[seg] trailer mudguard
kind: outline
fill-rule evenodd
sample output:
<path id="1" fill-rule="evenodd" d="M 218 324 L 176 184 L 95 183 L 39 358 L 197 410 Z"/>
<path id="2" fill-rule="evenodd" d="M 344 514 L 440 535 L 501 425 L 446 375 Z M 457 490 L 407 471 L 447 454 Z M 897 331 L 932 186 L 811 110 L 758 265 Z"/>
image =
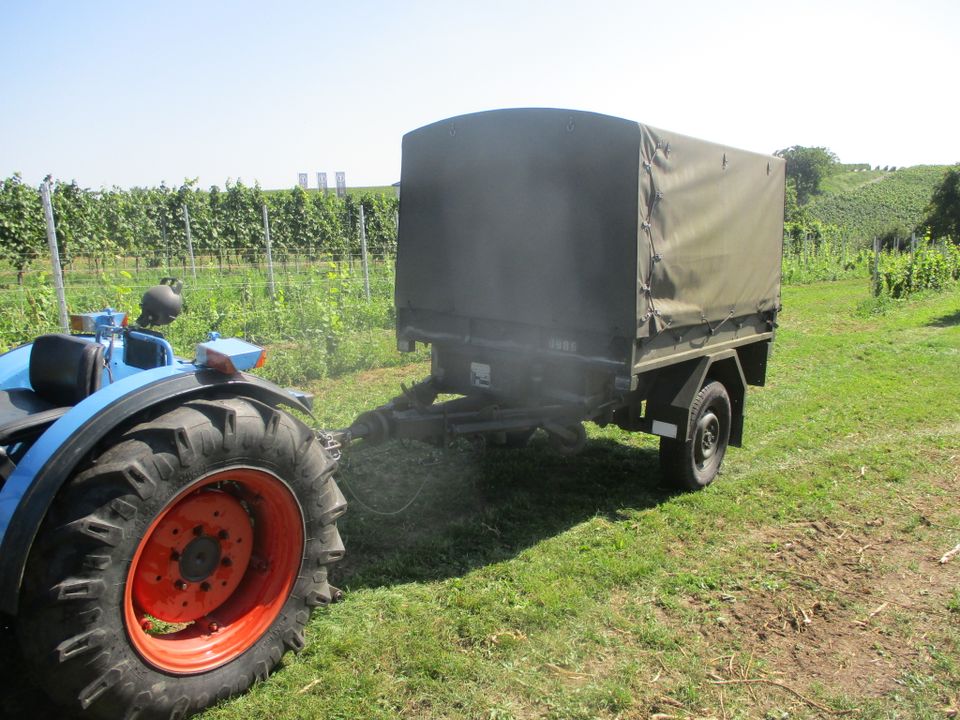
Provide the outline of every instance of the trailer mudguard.
<path id="1" fill-rule="evenodd" d="M 117 427 L 151 407 L 174 400 L 181 402 L 197 397 L 220 395 L 252 398 L 274 405 L 285 405 L 309 414 L 309 408 L 297 398 L 276 385 L 260 378 L 242 373 L 227 375 L 185 363 L 178 363 L 135 374 L 107 386 L 79 403 L 50 427 L 27 452 L 0 491 L 0 612 L 16 615 L 21 582 L 29 551 L 50 505 L 64 483 L 94 447 Z"/>
<path id="2" fill-rule="evenodd" d="M 708 379 L 717 380 L 723 383 L 727 390 L 731 401 L 731 423 L 729 445 L 739 447 L 742 443 L 744 405 L 747 385 L 737 351 L 732 349 L 690 361 L 669 366 L 658 371 L 647 399 L 645 418 L 654 434 L 685 440 L 689 431 L 689 421 L 690 409 L 698 393 Z"/>

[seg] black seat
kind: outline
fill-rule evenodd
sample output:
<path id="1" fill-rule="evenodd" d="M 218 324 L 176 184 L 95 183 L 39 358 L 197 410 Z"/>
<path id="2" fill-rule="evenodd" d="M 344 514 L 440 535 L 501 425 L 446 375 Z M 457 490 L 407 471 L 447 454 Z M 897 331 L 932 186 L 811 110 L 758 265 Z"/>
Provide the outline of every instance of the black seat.
<path id="1" fill-rule="evenodd" d="M 100 388 L 104 353 L 103 347 L 98 343 L 65 334 L 52 334 L 38 337 L 32 346 L 29 365 L 29 377 L 32 388 L 16 388 L 0 391 L 0 447 L 19 442 L 39 433 L 68 411 L 73 406 Z"/>

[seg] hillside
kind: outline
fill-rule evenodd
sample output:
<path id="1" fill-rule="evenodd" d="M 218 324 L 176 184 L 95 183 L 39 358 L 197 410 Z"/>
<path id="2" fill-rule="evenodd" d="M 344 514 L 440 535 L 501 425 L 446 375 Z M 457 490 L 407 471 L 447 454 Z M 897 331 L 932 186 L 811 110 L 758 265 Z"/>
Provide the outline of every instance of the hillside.
<path id="1" fill-rule="evenodd" d="M 891 174 L 890 172 L 881 170 L 868 170 L 866 171 L 846 171 L 834 173 L 824 178 L 821 184 L 820 191 L 822 195 L 850 192 L 864 185 L 875 182 Z"/>
<path id="2" fill-rule="evenodd" d="M 812 200 L 807 206 L 809 213 L 815 218 L 823 222 L 843 227 L 851 238 L 866 241 L 891 231 L 897 231 L 906 235 L 924 219 L 927 205 L 934 190 L 950 165 L 916 166 L 891 172 L 877 171 L 837 174 L 824 183 L 826 191 Z"/>

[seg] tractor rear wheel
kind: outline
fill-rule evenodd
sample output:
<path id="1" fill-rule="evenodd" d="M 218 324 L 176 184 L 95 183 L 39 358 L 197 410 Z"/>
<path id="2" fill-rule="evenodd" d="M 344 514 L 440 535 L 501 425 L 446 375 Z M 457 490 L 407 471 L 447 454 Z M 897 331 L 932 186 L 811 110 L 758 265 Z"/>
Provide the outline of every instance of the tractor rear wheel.
<path id="1" fill-rule="evenodd" d="M 250 399 L 194 400 L 130 429 L 112 446 L 104 450 L 65 485 L 43 525 L 27 565 L 17 629 L 22 650 L 51 697 L 91 718 L 180 718 L 248 688 L 255 681 L 265 679 L 287 650 L 302 650 L 311 607 L 329 604 L 338 592 L 327 583 L 327 566 L 341 557 L 344 551 L 335 523 L 347 505 L 332 476 L 336 463 L 308 427 L 281 411 Z"/>

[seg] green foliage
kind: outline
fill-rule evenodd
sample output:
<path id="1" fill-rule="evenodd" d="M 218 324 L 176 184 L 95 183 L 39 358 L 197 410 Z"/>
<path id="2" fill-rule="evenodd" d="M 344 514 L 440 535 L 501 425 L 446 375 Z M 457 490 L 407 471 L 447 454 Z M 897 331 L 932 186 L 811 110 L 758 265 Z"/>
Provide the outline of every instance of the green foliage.
<path id="1" fill-rule="evenodd" d="M 879 276 L 874 287 L 875 294 L 888 296 L 894 299 L 902 299 L 924 290 L 941 291 L 960 278 L 960 246 L 950 244 L 934 245 L 927 238 L 919 242 L 914 253 L 900 253 L 886 252 L 882 254 L 879 267 Z"/>
<path id="2" fill-rule="evenodd" d="M 852 246 L 841 229 L 808 218 L 801 207 L 794 217 L 799 218 L 785 223 L 782 277 L 784 283 L 798 284 L 868 276 L 870 254 L 861 248 Z"/>
<path id="3" fill-rule="evenodd" d="M 901 239 L 909 236 L 923 222 L 933 190 L 941 183 L 947 168 L 943 166 L 915 166 L 884 175 L 881 179 L 863 184 L 849 192 L 818 196 L 805 207 L 811 218 L 827 224 L 842 227 L 851 241 L 863 247 L 871 247 L 873 238 L 892 233 Z"/>
<path id="4" fill-rule="evenodd" d="M 949 238 L 955 243 L 960 244 L 960 165 L 948 170 L 941 183 L 935 190 L 931 199 L 925 224 L 934 238 Z"/>
<path id="5" fill-rule="evenodd" d="M 40 197 L 36 190 L 24 185 L 19 174 L 15 174 L 11 177 L 0 181 L 0 257 L 16 269 L 18 282 L 22 282 L 24 272 L 31 261 L 43 251 L 45 239 L 45 228 Z"/>
<path id="6" fill-rule="evenodd" d="M 395 249 L 397 200 L 394 193 L 355 192 L 342 199 L 331 194 L 309 193 L 296 186 L 293 190 L 265 193 L 259 186 L 249 187 L 239 182 L 205 191 L 197 187 L 197 181 L 188 179 L 175 189 L 162 184 L 156 188 L 88 190 L 74 183 L 54 183 L 52 198 L 61 260 L 68 272 L 74 257 L 89 258 L 98 269 L 115 256 L 138 256 L 147 266 L 168 269 L 186 264 L 187 250 L 184 209 L 188 208 L 194 253 L 214 257 L 220 266 L 243 261 L 258 265 L 262 260 L 264 242 L 262 208 L 268 206 L 275 257 L 281 261 L 290 256 L 343 258 L 360 250 L 359 209 L 364 208 L 369 252 L 378 255 Z M 45 227 L 38 190 L 24 185 L 18 174 L 0 181 L 0 259 L 6 260 L 22 274 L 33 258 L 45 253 Z"/>
<path id="7" fill-rule="evenodd" d="M 184 288 L 185 308 L 179 319 L 163 330 L 180 356 L 191 357 L 196 343 L 202 341 L 210 330 L 229 336 L 239 336 L 268 347 L 271 357 L 263 374 L 288 384 L 307 381 L 334 373 L 395 362 L 392 260 L 374 259 L 370 264 L 371 300 L 366 300 L 361 265 L 354 261 L 324 261 L 300 267 L 277 265 L 275 297 L 268 295 L 266 270 L 242 266 L 201 268 L 196 281 L 188 279 Z M 0 352 L 27 341 L 37 335 L 58 330 L 58 314 L 55 294 L 49 276 L 41 272 L 26 275 L 22 286 L 0 285 Z M 70 312 L 83 312 L 111 306 L 136 317 L 141 293 L 165 274 L 165 269 L 142 269 L 138 275 L 130 268 L 113 268 L 81 274 L 77 269 L 65 287 Z"/>
<path id="8" fill-rule="evenodd" d="M 786 160 L 786 175 L 788 182 L 792 182 L 796 190 L 798 202 L 803 205 L 815 194 L 819 192 L 821 182 L 831 171 L 832 166 L 837 162 L 837 156 L 825 147 L 805 147 L 799 145 L 776 151 L 775 155 Z"/>

